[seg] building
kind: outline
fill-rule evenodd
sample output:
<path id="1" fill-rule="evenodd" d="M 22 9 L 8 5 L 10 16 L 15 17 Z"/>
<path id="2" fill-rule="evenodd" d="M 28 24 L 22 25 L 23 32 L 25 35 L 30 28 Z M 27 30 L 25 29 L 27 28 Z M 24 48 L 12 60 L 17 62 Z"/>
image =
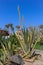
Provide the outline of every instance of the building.
<path id="1" fill-rule="evenodd" d="M 4 36 L 9 36 L 9 35 L 8 31 L 4 30 L 0 30 L 0 34 L 2 34 Z"/>

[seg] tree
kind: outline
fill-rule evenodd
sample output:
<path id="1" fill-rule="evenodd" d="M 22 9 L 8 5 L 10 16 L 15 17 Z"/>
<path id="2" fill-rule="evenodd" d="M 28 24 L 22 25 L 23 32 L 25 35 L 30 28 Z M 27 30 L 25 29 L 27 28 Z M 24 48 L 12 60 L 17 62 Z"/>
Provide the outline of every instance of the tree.
<path id="1" fill-rule="evenodd" d="M 14 33 L 14 29 L 13 24 L 10 23 L 10 24 L 5 25 L 6 30 L 10 31 L 11 29 L 11 33 Z"/>
<path id="2" fill-rule="evenodd" d="M 40 25 L 39 27 L 40 37 L 41 35 L 40 44 L 43 45 L 43 25 Z"/>
<path id="3" fill-rule="evenodd" d="M 43 36 L 43 25 L 40 25 L 39 27 L 40 31 L 42 34 Z"/>

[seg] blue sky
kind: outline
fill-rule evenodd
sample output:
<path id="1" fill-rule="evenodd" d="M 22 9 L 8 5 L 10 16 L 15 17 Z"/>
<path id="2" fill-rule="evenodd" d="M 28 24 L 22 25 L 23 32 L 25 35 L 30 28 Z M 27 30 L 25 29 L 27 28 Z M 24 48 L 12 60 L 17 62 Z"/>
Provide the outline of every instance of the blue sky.
<path id="1" fill-rule="evenodd" d="M 20 6 L 20 15 L 22 16 L 23 14 L 24 18 L 24 21 L 26 25 L 27 26 L 32 25 L 33 26 L 37 26 L 41 24 L 43 24 L 43 0 L 0 0 L 0 28 L 3 28 L 5 24 L 12 23 L 13 23 L 14 27 L 17 25 L 19 25 L 18 17 L 18 13 L 17 8 L 19 4 Z"/>

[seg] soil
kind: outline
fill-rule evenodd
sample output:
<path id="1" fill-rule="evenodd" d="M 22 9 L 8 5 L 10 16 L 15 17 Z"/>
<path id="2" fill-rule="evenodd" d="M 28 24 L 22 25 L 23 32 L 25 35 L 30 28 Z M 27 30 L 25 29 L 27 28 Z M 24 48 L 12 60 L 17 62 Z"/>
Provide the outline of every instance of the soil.
<path id="1" fill-rule="evenodd" d="M 33 61 L 35 62 L 31 62 L 23 61 L 26 63 L 23 65 L 43 65 L 43 50 L 36 50 L 36 53 L 41 55 L 41 58 L 36 60 Z"/>

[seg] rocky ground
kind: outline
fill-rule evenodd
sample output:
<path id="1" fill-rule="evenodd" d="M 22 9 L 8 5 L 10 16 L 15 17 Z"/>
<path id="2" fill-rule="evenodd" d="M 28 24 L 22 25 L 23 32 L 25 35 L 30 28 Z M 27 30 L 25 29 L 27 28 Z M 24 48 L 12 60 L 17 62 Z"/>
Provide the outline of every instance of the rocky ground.
<path id="1" fill-rule="evenodd" d="M 43 65 L 43 50 L 36 50 L 36 53 L 41 55 L 41 58 L 38 60 L 33 61 L 35 62 L 27 62 L 26 60 L 24 65 Z"/>
<path id="2" fill-rule="evenodd" d="M 33 58 L 29 59 L 24 59 L 19 55 L 15 55 L 10 58 L 10 62 L 11 64 L 9 65 L 43 65 L 43 50 L 35 50 L 37 55 L 39 56 L 34 56 Z M 23 60 L 24 60 L 24 61 L 23 62 Z"/>

